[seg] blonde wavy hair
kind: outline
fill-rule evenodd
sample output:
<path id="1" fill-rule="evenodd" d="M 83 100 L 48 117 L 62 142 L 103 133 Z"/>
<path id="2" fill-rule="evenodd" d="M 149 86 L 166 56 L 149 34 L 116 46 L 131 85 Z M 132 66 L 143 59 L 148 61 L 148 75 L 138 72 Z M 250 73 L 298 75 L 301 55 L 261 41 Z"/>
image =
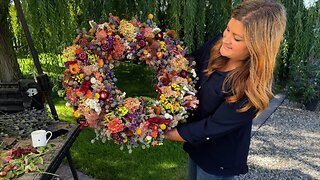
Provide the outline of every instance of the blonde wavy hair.
<path id="1" fill-rule="evenodd" d="M 247 0 L 233 10 L 231 17 L 241 22 L 244 26 L 244 41 L 249 52 L 250 56 L 247 60 L 243 61 L 243 65 L 231 71 L 225 80 L 223 86 L 223 90 L 231 96 L 226 97 L 226 101 L 230 103 L 236 102 L 246 95 L 247 101 L 237 112 L 244 112 L 254 106 L 257 110 L 257 116 L 268 107 L 270 99 L 273 95 L 272 90 L 272 81 L 276 58 L 282 40 L 286 25 L 286 12 L 284 6 L 278 3 L 274 0 Z M 222 38 L 212 47 L 208 67 L 205 72 L 209 75 L 218 69 L 222 68 L 228 63 L 228 58 L 221 56 L 219 51 L 222 44 Z"/>

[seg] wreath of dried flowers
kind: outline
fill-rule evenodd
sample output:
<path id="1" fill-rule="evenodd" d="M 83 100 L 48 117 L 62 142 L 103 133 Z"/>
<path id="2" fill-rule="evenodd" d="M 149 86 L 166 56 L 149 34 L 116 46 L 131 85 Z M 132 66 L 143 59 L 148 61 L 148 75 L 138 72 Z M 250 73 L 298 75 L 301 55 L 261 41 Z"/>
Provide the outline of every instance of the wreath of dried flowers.
<path id="1" fill-rule="evenodd" d="M 63 82 L 63 86 L 66 92 L 67 106 L 74 106 L 74 116 L 85 126 L 95 128 L 97 137 L 91 141 L 100 140 L 112 139 L 116 144 L 125 145 L 131 153 L 132 148 L 140 146 L 144 148 L 156 145 L 161 145 L 163 141 L 163 133 L 175 127 L 179 122 L 183 122 L 188 116 L 189 110 L 193 110 L 197 107 L 198 101 L 195 95 L 195 84 L 197 79 L 196 74 L 194 69 L 195 63 L 185 58 L 185 49 L 181 41 L 176 38 L 176 33 L 173 29 L 165 32 L 158 28 L 153 21 L 153 15 L 149 14 L 146 23 L 139 22 L 135 17 L 128 21 L 114 16 L 110 16 L 109 21 L 101 24 L 90 21 L 91 28 L 89 31 L 83 30 L 76 38 L 71 46 L 65 48 L 63 53 L 66 58 Z M 115 83 L 116 79 L 113 69 L 117 62 L 125 59 L 128 60 L 139 60 L 154 68 L 156 75 L 157 82 L 154 86 L 158 94 L 157 98 L 153 99 L 142 97 L 126 97 L 125 93 L 118 89 Z"/>

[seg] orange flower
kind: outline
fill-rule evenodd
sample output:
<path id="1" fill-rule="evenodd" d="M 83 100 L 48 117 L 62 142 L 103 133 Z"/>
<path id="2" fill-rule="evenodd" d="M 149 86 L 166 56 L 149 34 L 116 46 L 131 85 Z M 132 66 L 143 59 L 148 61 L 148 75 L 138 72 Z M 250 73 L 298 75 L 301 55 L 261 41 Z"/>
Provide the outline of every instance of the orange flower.
<path id="1" fill-rule="evenodd" d="M 99 59 L 98 62 L 99 67 L 103 67 L 104 66 L 104 62 L 103 59 Z"/>
<path id="2" fill-rule="evenodd" d="M 71 74 L 76 74 L 80 72 L 80 66 L 79 68 L 78 64 L 72 64 L 69 66 L 69 70 Z"/>
<path id="3" fill-rule="evenodd" d="M 153 106 L 154 111 L 158 116 L 161 112 L 161 108 L 157 106 Z"/>
<path id="4" fill-rule="evenodd" d="M 80 54 L 82 51 L 82 49 L 81 48 L 77 48 L 75 51 L 76 54 Z"/>
<path id="5" fill-rule="evenodd" d="M 92 99 L 93 98 L 92 93 L 90 90 L 88 90 L 85 96 L 87 99 Z"/>
<path id="6" fill-rule="evenodd" d="M 174 30 L 168 30 L 167 33 L 168 36 L 174 38 L 174 40 L 177 36 L 176 31 Z"/>
<path id="7" fill-rule="evenodd" d="M 108 128 L 108 131 L 111 133 L 117 133 L 123 130 L 124 129 L 124 125 L 121 120 L 120 120 L 117 118 L 115 118 L 115 119 L 111 121 L 106 124 Z"/>
<path id="8" fill-rule="evenodd" d="M 99 40 L 104 38 L 108 35 L 107 34 L 104 30 L 99 30 L 101 31 L 96 32 L 96 38 Z"/>
<path id="9" fill-rule="evenodd" d="M 79 97 L 83 95 L 84 93 L 82 89 L 81 88 L 77 88 L 75 91 L 77 97 L 78 96 Z"/>

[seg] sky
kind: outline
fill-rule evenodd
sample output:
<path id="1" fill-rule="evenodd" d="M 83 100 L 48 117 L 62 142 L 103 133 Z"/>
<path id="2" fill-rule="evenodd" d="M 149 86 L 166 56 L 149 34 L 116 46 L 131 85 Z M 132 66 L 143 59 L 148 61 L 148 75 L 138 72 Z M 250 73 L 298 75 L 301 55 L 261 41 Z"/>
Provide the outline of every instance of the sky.
<path id="1" fill-rule="evenodd" d="M 306 7 L 309 7 L 309 5 L 317 1 L 318 0 L 304 0 L 304 3 Z"/>

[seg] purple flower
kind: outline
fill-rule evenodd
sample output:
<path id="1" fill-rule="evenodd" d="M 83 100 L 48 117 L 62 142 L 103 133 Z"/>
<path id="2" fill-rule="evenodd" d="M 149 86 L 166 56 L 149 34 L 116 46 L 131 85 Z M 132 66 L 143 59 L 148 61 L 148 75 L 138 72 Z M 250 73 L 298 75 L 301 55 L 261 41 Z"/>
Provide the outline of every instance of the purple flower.
<path id="1" fill-rule="evenodd" d="M 95 45 L 94 44 L 90 44 L 88 48 L 88 49 L 92 50 L 96 49 Z"/>
<path id="2" fill-rule="evenodd" d="M 113 43 L 113 37 L 109 37 L 108 39 L 108 43 L 106 44 L 108 44 L 108 48 L 106 49 L 112 49 Z"/>
<path id="3" fill-rule="evenodd" d="M 84 59 L 86 60 L 83 60 L 84 65 L 86 66 L 90 65 L 90 61 L 88 59 Z"/>
<path id="4" fill-rule="evenodd" d="M 144 39 L 144 35 L 140 32 L 139 34 L 138 32 L 135 38 L 139 41 L 143 39 Z"/>
<path id="5" fill-rule="evenodd" d="M 108 49 L 108 45 L 106 44 L 102 44 L 100 48 L 101 48 L 102 51 L 107 51 Z"/>
<path id="6" fill-rule="evenodd" d="M 143 47 L 147 44 L 146 43 L 144 40 L 140 40 L 138 44 L 139 44 L 139 46 Z"/>
<path id="7" fill-rule="evenodd" d="M 83 60 L 87 58 L 87 56 L 85 52 L 81 52 L 78 56 L 81 60 Z"/>
<path id="8" fill-rule="evenodd" d="M 71 61 L 66 61 L 64 64 L 66 68 L 69 68 L 70 62 Z"/>

